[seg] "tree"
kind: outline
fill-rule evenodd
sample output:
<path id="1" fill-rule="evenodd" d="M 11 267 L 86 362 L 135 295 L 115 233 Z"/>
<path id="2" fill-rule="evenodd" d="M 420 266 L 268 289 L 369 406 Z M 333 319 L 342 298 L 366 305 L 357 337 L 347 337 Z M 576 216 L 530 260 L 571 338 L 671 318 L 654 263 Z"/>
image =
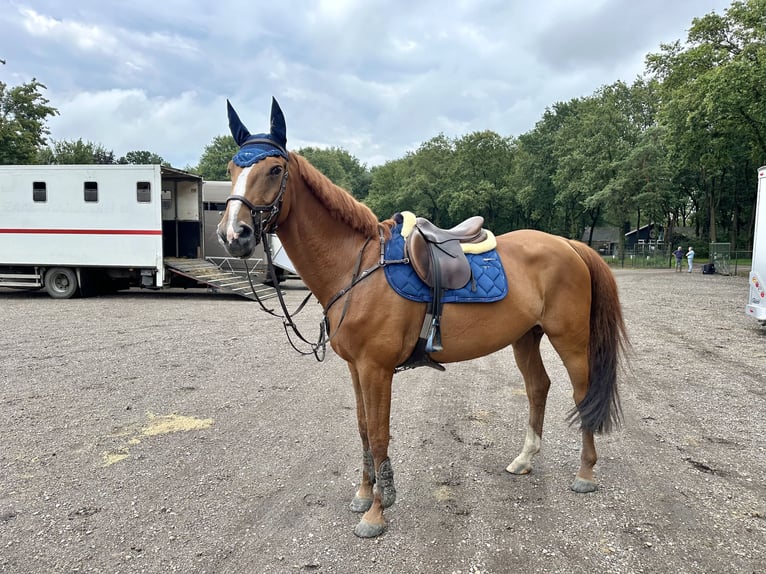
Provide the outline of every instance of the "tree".
<path id="1" fill-rule="evenodd" d="M 561 213 L 555 202 L 556 190 L 553 178 L 558 168 L 558 157 L 554 151 L 557 132 L 565 125 L 568 117 L 575 112 L 575 104 L 558 102 L 545 111 L 542 118 L 531 131 L 521 135 L 518 140 L 515 158 L 509 178 L 509 186 L 516 190 L 516 199 L 522 212 L 520 226 L 543 230 L 560 234 L 564 233 L 565 227 Z"/>
<path id="2" fill-rule="evenodd" d="M 389 161 L 380 166 L 374 167 L 371 171 L 371 177 L 369 192 L 364 201 L 380 219 L 388 218 L 395 213 L 407 210 L 404 190 L 407 177 L 406 174 L 410 173 L 409 166 L 411 162 L 411 157 Z"/>
<path id="3" fill-rule="evenodd" d="M 449 198 L 457 183 L 455 175 L 455 142 L 443 134 L 439 135 L 422 144 L 414 154 L 408 154 L 410 171 L 404 183 L 403 193 L 404 205 L 400 209 L 408 209 L 416 214 L 427 218 L 437 225 L 443 227 L 449 227 Z"/>
<path id="4" fill-rule="evenodd" d="M 712 13 L 693 21 L 686 46 L 677 43 L 661 46 L 661 53 L 647 55 L 647 70 L 662 82 L 662 103 L 660 119 L 667 133 L 666 145 L 685 182 L 689 187 L 690 199 L 695 204 L 694 222 L 698 235 L 707 235 L 712 242 L 717 240 L 719 225 L 729 230 L 736 242 L 737 230 L 746 220 L 752 223 L 755 206 L 755 185 L 745 185 L 748 190 L 743 196 L 738 189 L 751 173 L 766 161 L 766 92 L 763 81 L 766 73 L 766 0 L 734 1 L 722 16 Z"/>
<path id="5" fill-rule="evenodd" d="M 312 147 L 305 147 L 295 151 L 305 158 L 315 167 L 337 185 L 352 193 L 358 199 L 362 200 L 368 195 L 371 176 L 366 167 L 360 163 L 358 159 L 343 149 L 334 147 L 327 149 Z"/>
<path id="6" fill-rule="evenodd" d="M 231 159 L 239 148 L 234 139 L 231 135 L 215 136 L 210 144 L 206 146 L 200 159 L 198 166 L 193 170 L 204 179 L 208 181 L 225 181 L 229 179 L 228 169 L 228 165 Z"/>
<path id="7" fill-rule="evenodd" d="M 484 217 L 486 226 L 499 234 L 518 228 L 521 224 L 521 212 L 513 189 L 509 184 L 516 148 L 513 138 L 505 138 L 494 132 L 487 130 L 466 135 L 456 140 L 453 171 L 455 182 L 451 193 L 447 198 L 448 225 L 452 226 L 473 215 L 480 215 Z"/>
<path id="8" fill-rule="evenodd" d="M 105 149 L 102 145 L 88 141 L 84 141 L 80 138 L 77 140 L 64 140 L 54 141 L 52 149 L 47 147 L 40 150 L 37 157 L 37 162 L 40 163 L 64 165 L 65 164 L 116 164 L 113 151 Z"/>
<path id="9" fill-rule="evenodd" d="M 157 165 L 157 164 L 169 166 L 170 164 L 167 162 L 160 156 L 154 153 L 144 150 L 128 151 L 125 156 L 119 158 L 117 163 L 122 164 L 147 165 Z"/>
<path id="10" fill-rule="evenodd" d="M 504 138 L 491 131 L 475 132 L 454 140 L 441 134 L 422 144 L 416 152 L 407 154 L 404 158 L 388 162 L 372 170 L 369 194 L 364 202 L 380 216 L 388 217 L 394 213 L 407 210 L 429 219 L 441 227 L 452 227 L 471 215 L 483 215 L 486 226 L 499 233 L 517 228 L 520 220 L 518 207 L 509 180 L 516 143 L 510 138 Z"/>
<path id="11" fill-rule="evenodd" d="M 0 81 L 0 164 L 30 164 L 35 163 L 38 151 L 46 145 L 46 137 L 50 132 L 45 123 L 48 117 L 58 115 L 58 112 L 40 92 L 47 87 L 33 78 L 29 83 L 10 88 L 4 83 Z"/>

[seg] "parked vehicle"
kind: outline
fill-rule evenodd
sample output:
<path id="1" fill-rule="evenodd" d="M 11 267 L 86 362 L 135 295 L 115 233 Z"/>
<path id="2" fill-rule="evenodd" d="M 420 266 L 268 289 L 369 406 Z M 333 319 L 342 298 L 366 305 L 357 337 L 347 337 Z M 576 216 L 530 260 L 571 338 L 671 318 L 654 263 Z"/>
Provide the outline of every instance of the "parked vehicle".
<path id="1" fill-rule="evenodd" d="M 746 307 L 746 313 L 766 324 L 766 286 L 763 281 L 766 277 L 766 166 L 758 169 L 758 185 L 755 224 L 753 247 L 752 265 L 750 274 L 749 297 Z"/>
<path id="2" fill-rule="evenodd" d="M 213 263 L 207 259 L 206 250 L 217 246 L 217 237 L 205 234 L 202 177 L 161 165 L 17 165 L 0 167 L 0 287 L 45 289 L 50 296 L 61 299 L 132 287 L 150 288 L 206 286 L 250 296 L 253 292 L 244 273 L 261 261 L 246 261 L 237 269 L 226 269 L 226 262 Z"/>

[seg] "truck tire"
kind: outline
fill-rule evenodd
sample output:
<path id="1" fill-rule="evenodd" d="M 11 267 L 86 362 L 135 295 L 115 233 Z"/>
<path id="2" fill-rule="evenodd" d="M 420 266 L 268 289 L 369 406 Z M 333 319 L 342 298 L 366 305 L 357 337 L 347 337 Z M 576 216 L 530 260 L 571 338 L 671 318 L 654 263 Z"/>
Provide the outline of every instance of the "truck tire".
<path id="1" fill-rule="evenodd" d="M 78 285 L 76 274 L 74 270 L 69 268 L 56 267 L 48 270 L 45 275 L 45 287 L 46 291 L 52 298 L 59 299 L 67 299 L 73 297 L 77 293 Z"/>

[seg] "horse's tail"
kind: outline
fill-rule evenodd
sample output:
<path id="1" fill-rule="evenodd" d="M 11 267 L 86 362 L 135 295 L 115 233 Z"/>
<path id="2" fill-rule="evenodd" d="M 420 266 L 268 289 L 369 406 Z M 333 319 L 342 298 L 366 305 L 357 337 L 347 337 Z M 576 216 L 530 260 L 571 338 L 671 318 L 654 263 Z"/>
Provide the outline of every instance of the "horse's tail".
<path id="1" fill-rule="evenodd" d="M 571 424 L 580 416 L 581 428 L 596 432 L 609 432 L 613 426 L 619 426 L 621 419 L 621 410 L 617 385 L 617 379 L 619 359 L 625 356 L 629 344 L 619 299 L 617 285 L 611 270 L 598 253 L 583 243 L 576 241 L 569 241 L 573 248 L 584 261 L 590 271 L 591 283 L 591 302 L 589 348 L 589 386 L 585 397 L 568 416 Z"/>

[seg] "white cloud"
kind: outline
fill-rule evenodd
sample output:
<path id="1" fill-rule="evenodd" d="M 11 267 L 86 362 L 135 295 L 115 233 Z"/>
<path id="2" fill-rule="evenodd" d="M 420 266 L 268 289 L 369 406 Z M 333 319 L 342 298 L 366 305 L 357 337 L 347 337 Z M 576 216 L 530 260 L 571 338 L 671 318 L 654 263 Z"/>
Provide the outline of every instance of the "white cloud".
<path id="1" fill-rule="evenodd" d="M 22 9 L 21 13 L 24 19 L 24 27 L 32 36 L 46 36 L 61 42 L 76 46 L 84 51 L 97 51 L 103 53 L 109 53 L 113 51 L 116 45 L 115 39 L 98 26 L 84 24 L 69 20 L 59 20 L 42 15 L 31 9 Z"/>
<path id="2" fill-rule="evenodd" d="M 593 93 L 602 86 L 620 80 L 630 82 L 643 71 L 643 57 L 663 43 L 685 38 L 693 17 L 728 7 L 728 0 L 542 0 L 533 4 L 500 0 L 419 0 L 332 0 L 261 2 L 244 7 L 239 0 L 220 0 L 216 2 L 79 0 L 75 3 L 41 0 L 26 4 L 11 0 L 11 10 L 0 10 L 0 35 L 4 41 L 0 73 L 19 82 L 36 77 L 49 87 L 48 97 L 61 114 L 50 122 L 54 139 L 90 139 L 121 155 L 133 149 L 149 149 L 180 166 L 195 163 L 212 138 L 226 132 L 225 99 L 230 98 L 253 133 L 267 128 L 270 97 L 276 95 L 286 113 L 289 146 L 316 145 L 343 147 L 369 165 L 396 158 L 442 132 L 453 138 L 476 130 L 493 130 L 503 136 L 517 136 L 533 127 L 548 106 Z"/>
<path id="3" fill-rule="evenodd" d="M 151 98 L 144 91 L 136 89 L 130 90 L 113 89 L 99 92 L 81 92 L 71 99 L 60 98 L 58 105 L 60 115 L 50 121 L 53 139 L 74 140 L 81 138 L 102 145 L 119 157 L 133 150 L 146 150 L 156 153 L 178 167 L 196 165 L 205 145 L 211 142 L 213 138 L 225 132 L 225 126 L 222 121 L 225 116 L 224 102 L 202 102 L 195 92 L 185 92 L 172 99 Z M 200 145 L 188 145 L 191 140 Z"/>

